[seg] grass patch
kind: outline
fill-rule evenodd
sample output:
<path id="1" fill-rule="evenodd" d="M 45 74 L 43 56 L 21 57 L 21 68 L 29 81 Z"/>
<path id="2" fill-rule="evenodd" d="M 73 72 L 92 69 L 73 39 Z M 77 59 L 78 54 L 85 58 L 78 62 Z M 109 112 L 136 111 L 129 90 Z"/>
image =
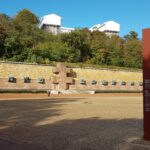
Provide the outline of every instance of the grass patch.
<path id="1" fill-rule="evenodd" d="M 141 90 L 96 90 L 95 92 L 96 94 L 101 93 L 143 93 L 143 91 Z"/>
<path id="2" fill-rule="evenodd" d="M 126 67 L 113 66 L 109 65 L 98 65 L 94 64 L 80 63 L 82 62 L 76 63 L 60 62 L 51 61 L 47 64 L 31 63 L 25 62 L 21 62 L 5 61 L 0 61 L 2 63 L 22 64 L 36 65 L 51 66 L 56 66 L 58 62 L 59 63 L 64 63 L 66 66 L 71 67 L 87 68 L 98 69 L 108 69 L 119 70 L 134 71 L 142 71 L 142 68 L 138 68 Z"/>
<path id="3" fill-rule="evenodd" d="M 142 69 L 138 68 L 134 68 L 130 67 L 132 68 L 126 67 L 113 66 L 109 65 L 99 65 L 93 64 L 79 63 L 67 63 L 65 62 L 63 63 L 67 65 L 65 66 L 73 67 L 88 68 L 103 69 L 108 69 L 119 70 L 134 71 L 142 71 Z"/>
<path id="4" fill-rule="evenodd" d="M 45 90 L 9 90 L 5 89 L 7 90 L 3 89 L 5 90 L 0 90 L 0 93 L 35 93 L 37 94 L 40 93 L 38 94 L 43 93 L 47 93 L 47 91 Z"/>

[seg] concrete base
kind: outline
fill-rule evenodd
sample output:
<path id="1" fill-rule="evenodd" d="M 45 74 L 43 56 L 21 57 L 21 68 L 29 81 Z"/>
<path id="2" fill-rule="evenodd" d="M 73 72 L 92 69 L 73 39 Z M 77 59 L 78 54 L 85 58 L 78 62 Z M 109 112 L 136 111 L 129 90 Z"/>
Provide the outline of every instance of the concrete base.
<path id="1" fill-rule="evenodd" d="M 95 91 L 93 90 L 51 90 L 51 94 L 95 94 Z"/>

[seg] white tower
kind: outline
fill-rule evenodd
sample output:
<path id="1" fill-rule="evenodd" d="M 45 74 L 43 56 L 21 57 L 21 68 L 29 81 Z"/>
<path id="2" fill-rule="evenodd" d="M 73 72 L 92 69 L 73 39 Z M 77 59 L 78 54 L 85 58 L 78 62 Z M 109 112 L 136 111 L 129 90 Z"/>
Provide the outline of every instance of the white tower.
<path id="1" fill-rule="evenodd" d="M 61 17 L 55 14 L 48 14 L 50 15 L 43 16 L 40 21 L 39 26 L 40 29 L 43 29 L 54 34 L 56 34 L 60 33 L 61 23 Z"/>

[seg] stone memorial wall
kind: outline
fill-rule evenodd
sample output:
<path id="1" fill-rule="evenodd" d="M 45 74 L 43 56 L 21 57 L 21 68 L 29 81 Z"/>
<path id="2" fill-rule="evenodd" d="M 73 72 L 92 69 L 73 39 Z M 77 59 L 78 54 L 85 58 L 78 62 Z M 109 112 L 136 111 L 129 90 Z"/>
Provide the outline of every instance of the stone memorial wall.
<path id="1" fill-rule="evenodd" d="M 49 89 L 58 90 L 142 90 L 142 72 L 140 71 L 129 71 L 119 70 L 103 69 L 87 68 L 71 67 L 73 68 L 67 67 L 62 63 L 58 63 L 57 66 L 42 65 L 32 64 L 16 63 L 0 62 L 0 89 L 26 89 L 45 90 Z"/>

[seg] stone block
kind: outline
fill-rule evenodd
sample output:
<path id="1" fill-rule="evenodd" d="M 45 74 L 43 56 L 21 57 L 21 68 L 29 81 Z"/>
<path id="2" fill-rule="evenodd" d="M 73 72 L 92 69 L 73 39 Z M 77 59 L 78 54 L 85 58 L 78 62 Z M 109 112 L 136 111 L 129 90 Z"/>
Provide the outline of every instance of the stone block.
<path id="1" fill-rule="evenodd" d="M 56 94 L 57 96 L 60 92 L 57 90 L 51 90 L 51 94 Z"/>
<path id="2" fill-rule="evenodd" d="M 71 77 L 67 77 L 66 79 L 66 83 L 73 83 L 73 78 Z"/>
<path id="3" fill-rule="evenodd" d="M 95 91 L 89 91 L 89 94 L 95 94 Z"/>
<path id="4" fill-rule="evenodd" d="M 59 82 L 59 77 L 55 76 L 51 77 L 51 80 L 53 84 L 58 84 Z"/>
<path id="5" fill-rule="evenodd" d="M 66 68 L 66 73 L 71 73 L 71 68 Z"/>
<path id="6" fill-rule="evenodd" d="M 52 69 L 52 72 L 56 74 L 60 72 L 60 69 L 55 67 L 55 68 Z"/>

